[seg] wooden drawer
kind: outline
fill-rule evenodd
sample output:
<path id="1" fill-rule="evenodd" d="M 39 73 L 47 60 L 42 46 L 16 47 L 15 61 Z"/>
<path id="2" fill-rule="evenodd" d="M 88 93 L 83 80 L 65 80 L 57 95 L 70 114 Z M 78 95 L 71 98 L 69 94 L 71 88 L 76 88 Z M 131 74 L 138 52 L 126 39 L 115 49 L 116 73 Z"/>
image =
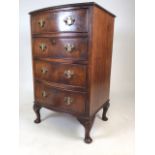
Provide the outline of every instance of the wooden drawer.
<path id="1" fill-rule="evenodd" d="M 87 47 L 88 49 L 87 43 L 88 45 L 88 39 L 86 38 L 71 38 L 67 37 L 69 38 L 33 38 L 33 53 L 34 57 L 41 57 L 62 58 L 66 58 L 79 59 L 83 59 L 81 60 L 87 59 L 88 52 L 86 51 L 88 51 Z"/>
<path id="2" fill-rule="evenodd" d="M 41 33 L 60 32 L 58 31 L 65 32 L 65 31 L 72 32 L 87 32 L 88 30 L 88 20 L 87 15 L 88 17 L 87 9 L 83 9 L 79 10 L 71 10 L 57 11 L 53 11 L 43 12 L 36 14 L 32 15 L 31 21 L 32 27 L 32 33 Z"/>
<path id="3" fill-rule="evenodd" d="M 39 82 L 35 82 L 35 100 L 41 104 L 46 107 L 56 108 L 58 110 L 62 110 L 70 112 L 79 113 L 84 113 L 85 111 L 85 103 L 86 97 L 85 99 L 86 93 L 79 92 L 75 92 L 63 90 L 56 88 L 51 87 L 47 85 L 43 84 Z"/>
<path id="4" fill-rule="evenodd" d="M 50 63 L 43 61 L 36 60 L 35 62 L 34 60 L 34 73 L 36 78 L 45 80 L 57 83 L 60 83 L 70 85 L 85 87 L 86 85 L 86 65 L 69 64 L 57 63 Z"/>

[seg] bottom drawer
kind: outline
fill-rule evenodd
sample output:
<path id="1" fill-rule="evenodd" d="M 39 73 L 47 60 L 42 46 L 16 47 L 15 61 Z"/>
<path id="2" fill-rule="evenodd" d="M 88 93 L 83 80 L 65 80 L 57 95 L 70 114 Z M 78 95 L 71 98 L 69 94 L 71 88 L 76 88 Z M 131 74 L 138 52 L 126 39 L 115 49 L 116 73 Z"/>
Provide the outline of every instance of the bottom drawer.
<path id="1" fill-rule="evenodd" d="M 64 90 L 57 88 L 52 87 L 46 84 L 36 81 L 35 84 L 35 101 L 40 103 L 42 106 L 54 108 L 58 110 L 62 110 L 68 112 L 79 113 L 81 114 L 85 112 L 86 97 L 86 93 L 82 92 L 75 92 L 68 90 Z"/>

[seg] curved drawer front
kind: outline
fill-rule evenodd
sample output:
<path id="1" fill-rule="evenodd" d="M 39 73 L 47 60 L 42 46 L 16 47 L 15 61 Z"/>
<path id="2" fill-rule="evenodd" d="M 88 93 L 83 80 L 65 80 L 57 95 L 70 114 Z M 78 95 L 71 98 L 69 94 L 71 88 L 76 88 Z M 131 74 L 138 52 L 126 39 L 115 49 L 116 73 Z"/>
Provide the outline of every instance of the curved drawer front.
<path id="1" fill-rule="evenodd" d="M 70 10 L 45 12 L 41 12 L 37 14 L 32 15 L 31 21 L 32 27 L 32 33 L 40 33 L 61 32 L 65 31 L 72 32 L 87 32 L 88 30 L 88 20 L 87 15 L 88 17 L 87 9 L 82 9 L 80 10 Z"/>
<path id="2" fill-rule="evenodd" d="M 87 38 L 33 38 L 33 53 L 34 57 L 42 57 L 61 58 L 65 58 L 82 59 L 87 59 L 87 54 L 88 56 L 87 49 Z"/>
<path id="3" fill-rule="evenodd" d="M 62 110 L 70 112 L 79 113 L 84 113 L 85 111 L 85 93 L 80 93 L 69 91 L 59 89 L 48 86 L 39 82 L 35 82 L 35 100 L 44 106 L 51 107 L 55 108 L 59 110 Z"/>
<path id="4" fill-rule="evenodd" d="M 34 60 L 34 73 L 36 78 L 45 80 L 57 83 L 60 83 L 65 84 L 78 86 L 85 87 L 86 83 L 86 65 L 69 64 L 55 63 L 48 63 L 44 61 L 40 61 L 36 60 L 35 62 Z"/>

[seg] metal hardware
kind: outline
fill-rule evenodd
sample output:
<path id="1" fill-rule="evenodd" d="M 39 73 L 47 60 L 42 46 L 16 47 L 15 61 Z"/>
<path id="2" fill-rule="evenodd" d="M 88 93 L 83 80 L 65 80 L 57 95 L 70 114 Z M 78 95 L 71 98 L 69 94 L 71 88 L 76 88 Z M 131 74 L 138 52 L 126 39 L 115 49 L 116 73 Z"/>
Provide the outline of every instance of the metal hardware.
<path id="1" fill-rule="evenodd" d="M 66 105 L 71 105 L 73 102 L 73 98 L 71 97 L 64 97 L 64 101 Z"/>
<path id="2" fill-rule="evenodd" d="M 44 51 L 46 49 L 46 45 L 43 43 L 42 42 L 39 46 L 42 51 Z"/>
<path id="3" fill-rule="evenodd" d="M 42 67 L 41 70 L 42 74 L 46 74 L 48 71 L 48 69 L 44 67 Z"/>
<path id="4" fill-rule="evenodd" d="M 42 97 L 47 97 L 47 95 L 46 91 L 43 90 L 41 94 L 42 94 Z"/>
<path id="5" fill-rule="evenodd" d="M 45 20 L 44 19 L 40 19 L 38 23 L 41 28 L 43 28 L 45 24 Z"/>
<path id="6" fill-rule="evenodd" d="M 75 46 L 71 44 L 67 43 L 64 47 L 66 51 L 66 52 L 70 52 L 71 53 L 75 48 Z"/>
<path id="7" fill-rule="evenodd" d="M 73 25 L 75 21 L 75 19 L 73 17 L 69 16 L 65 19 L 64 18 L 64 22 L 69 26 Z"/>
<path id="8" fill-rule="evenodd" d="M 56 44 L 56 40 L 54 39 L 51 40 L 52 45 L 55 45 Z"/>
<path id="9" fill-rule="evenodd" d="M 69 79 L 74 75 L 74 71 L 70 70 L 66 70 L 65 69 L 64 74 L 67 79 Z"/>

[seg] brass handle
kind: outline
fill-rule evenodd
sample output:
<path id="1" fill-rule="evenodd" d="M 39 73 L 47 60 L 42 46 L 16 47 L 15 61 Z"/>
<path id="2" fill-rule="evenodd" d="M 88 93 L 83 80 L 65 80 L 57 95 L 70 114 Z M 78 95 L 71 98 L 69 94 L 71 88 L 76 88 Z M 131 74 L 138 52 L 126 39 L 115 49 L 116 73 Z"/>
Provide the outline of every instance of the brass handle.
<path id="1" fill-rule="evenodd" d="M 44 19 L 40 19 L 38 23 L 41 28 L 43 28 L 45 24 L 45 20 Z"/>
<path id="2" fill-rule="evenodd" d="M 73 98 L 71 97 L 64 97 L 64 103 L 67 105 L 71 105 L 73 102 Z"/>
<path id="3" fill-rule="evenodd" d="M 65 19 L 64 18 L 64 22 L 69 26 L 73 25 L 75 21 L 75 19 L 73 17 L 69 16 Z"/>
<path id="4" fill-rule="evenodd" d="M 70 70 L 66 70 L 65 69 L 64 74 L 67 79 L 69 79 L 74 75 L 74 71 Z"/>
<path id="5" fill-rule="evenodd" d="M 42 94 L 42 97 L 47 97 L 47 95 L 46 91 L 43 90 L 41 94 Z"/>
<path id="6" fill-rule="evenodd" d="M 67 43 L 64 47 L 66 51 L 71 53 L 75 48 L 76 47 L 72 44 Z"/>
<path id="7" fill-rule="evenodd" d="M 41 69 L 42 74 L 46 74 L 48 71 L 48 69 L 44 67 L 42 68 Z"/>
<path id="8" fill-rule="evenodd" d="M 39 46 L 42 52 L 43 51 L 46 49 L 46 45 L 43 43 L 42 42 Z"/>

